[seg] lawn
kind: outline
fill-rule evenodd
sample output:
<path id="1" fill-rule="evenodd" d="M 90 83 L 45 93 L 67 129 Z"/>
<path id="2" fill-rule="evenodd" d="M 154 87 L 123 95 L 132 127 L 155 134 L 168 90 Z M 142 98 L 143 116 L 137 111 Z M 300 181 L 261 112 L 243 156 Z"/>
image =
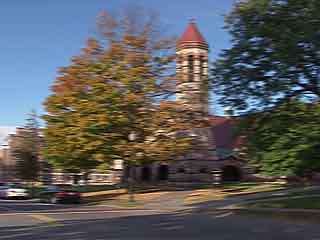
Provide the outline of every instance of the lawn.
<path id="1" fill-rule="evenodd" d="M 192 204 L 210 201 L 222 200 L 229 197 L 262 192 L 267 192 L 281 190 L 285 188 L 279 184 L 265 183 L 240 182 L 242 183 L 226 183 L 221 186 L 217 188 L 211 187 L 211 188 L 195 190 L 185 198 L 185 204 Z"/>
<path id="2" fill-rule="evenodd" d="M 320 209 L 320 196 L 314 196 L 310 197 L 288 198 L 285 199 L 262 202 L 255 203 L 250 205 L 251 207 L 262 208 L 276 208 L 305 209 Z"/>

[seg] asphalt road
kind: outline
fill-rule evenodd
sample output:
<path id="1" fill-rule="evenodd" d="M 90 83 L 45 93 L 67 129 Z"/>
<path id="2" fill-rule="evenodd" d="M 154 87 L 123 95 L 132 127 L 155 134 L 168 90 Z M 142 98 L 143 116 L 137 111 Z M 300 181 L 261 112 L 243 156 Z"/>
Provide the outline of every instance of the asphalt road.
<path id="1" fill-rule="evenodd" d="M 77 240 L 93 239 L 97 240 L 108 239 L 203 239 L 210 239 L 225 240 L 230 239 L 257 240 L 287 240 L 307 240 L 320 239 L 320 231 L 318 225 L 301 223 L 285 222 L 276 220 L 237 216 L 229 212 L 211 213 L 196 213 L 188 211 L 184 212 L 168 213 L 146 212 L 139 210 L 132 210 L 128 212 L 101 212 L 77 214 L 66 212 L 61 216 L 46 214 L 47 223 L 31 227 L 10 227 L 0 228 L 0 239 L 29 240 L 41 240 L 45 239 L 56 240 L 60 239 Z M 49 221 L 49 219 L 60 219 L 57 221 Z"/>
<path id="2" fill-rule="evenodd" d="M 297 222 L 236 215 L 228 211 L 201 211 L 187 210 L 171 212 L 167 211 L 139 209 L 115 209 L 108 206 L 62 205 L 58 205 L 42 204 L 30 201 L 0 201 L 0 239 L 25 240 L 62 239 L 75 240 L 96 239 L 94 240 L 111 239 L 208 239 L 226 240 L 230 239 L 257 240 L 281 240 L 305 240 L 313 240 L 320 239 L 320 229 L 318 224 Z"/>
<path id="3" fill-rule="evenodd" d="M 6 200 L 0 199 L 0 214 L 3 213 L 23 212 L 36 211 L 50 210 L 63 209 L 70 207 L 71 205 L 64 205 L 60 204 L 56 205 L 53 204 L 39 203 L 38 200 Z M 78 205 L 73 205 L 75 207 Z"/>

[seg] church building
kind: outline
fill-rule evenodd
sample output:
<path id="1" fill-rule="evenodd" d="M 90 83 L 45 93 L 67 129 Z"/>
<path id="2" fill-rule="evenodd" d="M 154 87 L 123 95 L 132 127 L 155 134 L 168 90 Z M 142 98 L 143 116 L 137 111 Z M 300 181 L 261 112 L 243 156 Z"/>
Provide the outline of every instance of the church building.
<path id="1" fill-rule="evenodd" d="M 186 155 L 172 161 L 164 162 L 156 162 L 149 165 L 145 165 L 137 168 L 135 174 L 137 179 L 144 182 L 153 181 L 161 181 L 204 182 L 212 181 L 211 171 L 216 170 L 221 170 L 223 181 L 238 181 L 244 178 L 246 175 L 244 171 L 246 163 L 240 156 L 243 139 L 239 136 L 235 136 L 235 125 L 237 121 L 235 117 L 229 116 L 220 116 L 210 115 L 209 110 L 208 68 L 209 45 L 198 29 L 196 23 L 192 20 L 188 25 L 185 31 L 177 44 L 176 52 L 177 58 L 176 62 L 177 70 L 177 85 L 176 104 L 181 104 L 186 107 L 202 114 L 209 121 L 209 127 L 193 130 L 195 136 L 206 146 L 205 150 L 197 151 L 192 151 Z"/>

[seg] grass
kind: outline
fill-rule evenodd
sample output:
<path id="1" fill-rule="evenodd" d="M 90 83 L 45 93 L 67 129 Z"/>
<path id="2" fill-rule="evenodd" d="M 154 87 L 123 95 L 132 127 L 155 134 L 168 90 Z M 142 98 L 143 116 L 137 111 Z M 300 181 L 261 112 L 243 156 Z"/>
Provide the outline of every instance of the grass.
<path id="1" fill-rule="evenodd" d="M 253 182 L 227 182 L 222 185 L 222 187 L 225 189 L 239 189 L 255 187 L 259 185 L 261 185 L 261 183 Z"/>
<path id="2" fill-rule="evenodd" d="M 289 197 L 303 196 L 312 195 L 320 195 L 320 189 L 307 189 L 305 190 L 296 192 L 288 194 Z"/>
<path id="3" fill-rule="evenodd" d="M 308 186 L 306 189 L 297 191 L 294 191 L 290 193 L 284 194 L 280 194 L 276 193 L 272 195 L 268 196 L 264 196 L 263 198 L 259 197 L 251 200 L 270 200 L 277 199 L 282 197 L 286 198 L 297 197 L 301 197 L 315 195 L 320 195 L 320 189 L 308 189 Z"/>
<path id="4" fill-rule="evenodd" d="M 298 212 L 273 212 L 257 211 L 237 210 L 236 214 L 247 217 L 251 217 L 255 219 L 260 218 L 270 218 L 276 220 L 291 222 L 306 223 L 304 222 L 310 223 L 308 222 L 315 223 L 320 223 L 320 214 L 314 214 Z"/>
<path id="5" fill-rule="evenodd" d="M 274 191 L 284 189 L 284 187 L 278 184 L 264 183 L 247 183 L 244 182 L 240 183 L 227 183 L 222 186 L 218 188 L 212 188 L 205 189 L 195 190 L 185 198 L 185 204 L 192 204 L 210 201 L 222 200 L 229 197 L 234 196 L 257 193 L 262 192 Z"/>
<path id="6" fill-rule="evenodd" d="M 314 196 L 312 197 L 291 198 L 290 198 L 279 200 L 277 200 L 262 202 L 251 204 L 248 206 L 259 208 L 276 208 L 297 209 L 320 209 L 320 196 Z"/>

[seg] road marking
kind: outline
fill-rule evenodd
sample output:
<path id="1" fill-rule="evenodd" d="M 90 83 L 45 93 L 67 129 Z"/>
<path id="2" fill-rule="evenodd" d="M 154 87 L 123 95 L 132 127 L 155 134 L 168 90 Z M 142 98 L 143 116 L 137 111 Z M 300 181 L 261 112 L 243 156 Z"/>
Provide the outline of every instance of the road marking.
<path id="1" fill-rule="evenodd" d="M 30 215 L 31 217 L 44 222 L 49 223 L 53 223 L 57 221 L 56 219 L 52 218 L 42 214 L 32 214 Z"/>
<path id="2" fill-rule="evenodd" d="M 233 215 L 233 213 L 232 212 L 229 212 L 225 213 L 218 215 L 213 216 L 213 218 L 222 218 L 227 217 Z"/>
<path id="3" fill-rule="evenodd" d="M 65 233 L 58 233 L 54 235 L 63 236 L 70 236 L 82 234 L 85 234 L 87 232 L 69 232 Z"/>

